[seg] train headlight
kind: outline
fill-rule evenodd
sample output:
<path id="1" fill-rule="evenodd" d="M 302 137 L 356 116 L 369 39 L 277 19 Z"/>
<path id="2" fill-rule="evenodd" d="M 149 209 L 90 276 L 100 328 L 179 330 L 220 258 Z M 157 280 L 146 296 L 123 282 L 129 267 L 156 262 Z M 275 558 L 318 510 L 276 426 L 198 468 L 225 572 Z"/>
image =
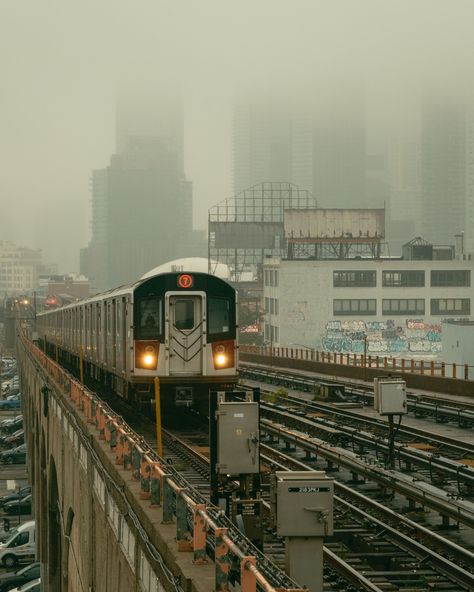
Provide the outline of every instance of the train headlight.
<path id="1" fill-rule="evenodd" d="M 226 364 L 227 360 L 226 354 L 220 353 L 215 357 L 215 362 L 217 366 L 222 367 Z"/>
<path id="2" fill-rule="evenodd" d="M 224 342 L 216 343 L 212 344 L 212 348 L 214 367 L 216 369 L 224 369 L 233 367 L 234 363 L 234 341 Z"/>
<path id="3" fill-rule="evenodd" d="M 135 367 L 142 369 L 153 370 L 157 368 L 159 345 L 157 344 L 144 343 L 136 342 L 135 347 Z"/>

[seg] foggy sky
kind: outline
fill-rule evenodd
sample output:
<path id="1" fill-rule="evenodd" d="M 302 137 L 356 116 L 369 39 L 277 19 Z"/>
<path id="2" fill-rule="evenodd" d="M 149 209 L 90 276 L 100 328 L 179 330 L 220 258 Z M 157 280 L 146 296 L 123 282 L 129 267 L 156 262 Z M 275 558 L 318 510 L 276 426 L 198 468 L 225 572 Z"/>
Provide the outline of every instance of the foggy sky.
<path id="1" fill-rule="evenodd" d="M 22 245 L 44 249 L 44 260 L 59 263 L 62 272 L 79 270 L 79 248 L 86 246 L 89 238 L 90 199 L 89 182 L 92 169 L 106 166 L 115 148 L 115 105 L 119 89 L 129 86 L 139 88 L 141 84 L 175 83 L 183 89 L 185 114 L 185 170 L 194 187 L 194 216 L 198 227 L 205 228 L 208 207 L 231 194 L 231 117 L 233 96 L 243 90 L 292 88 L 309 95 L 331 83 L 361 84 L 365 89 L 369 148 L 383 133 L 400 133 L 417 138 L 419 122 L 419 94 L 426 83 L 455 93 L 472 86 L 474 54 L 474 3 L 470 0 L 292 0 L 191 0 L 157 1 L 88 0 L 77 3 L 61 0 L 5 2 L 0 3 L 0 201 L 0 240 L 11 239 Z"/>

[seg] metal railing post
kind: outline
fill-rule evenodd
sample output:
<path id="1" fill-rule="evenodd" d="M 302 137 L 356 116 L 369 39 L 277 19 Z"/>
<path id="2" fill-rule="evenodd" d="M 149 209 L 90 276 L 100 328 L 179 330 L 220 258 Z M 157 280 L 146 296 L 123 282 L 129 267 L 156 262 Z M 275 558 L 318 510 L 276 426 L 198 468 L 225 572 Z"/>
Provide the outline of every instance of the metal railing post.
<path id="1" fill-rule="evenodd" d="M 168 481 L 169 477 L 170 479 L 172 475 L 166 474 L 163 477 L 163 515 L 162 524 L 169 524 L 173 522 L 173 491 Z"/>
<path id="2" fill-rule="evenodd" d="M 150 486 L 150 493 L 151 505 L 157 507 L 161 506 L 161 478 L 162 480 L 160 467 L 158 463 L 154 462 L 151 467 Z"/>
<path id="3" fill-rule="evenodd" d="M 187 520 L 187 506 L 186 501 L 182 495 L 185 489 L 181 489 L 176 492 L 176 537 L 179 551 L 192 551 L 192 542 L 189 540 L 188 535 L 189 534 Z"/>
<path id="4" fill-rule="evenodd" d="M 141 458 L 140 471 L 140 493 L 139 495 L 140 499 L 150 499 L 151 495 L 150 491 L 151 469 L 151 465 L 149 460 L 144 453 Z"/>
<path id="5" fill-rule="evenodd" d="M 242 592 L 256 592 L 256 579 L 255 575 L 251 569 L 249 565 L 256 566 L 256 558 L 253 556 L 246 556 L 241 559 L 240 565 L 241 571 L 241 580 L 240 580 Z"/>
<path id="6" fill-rule="evenodd" d="M 227 534 L 227 528 L 215 528 L 215 586 L 216 592 L 227 592 L 229 589 L 229 576 L 231 561 L 229 554 L 229 549 L 224 539 Z"/>
<path id="7" fill-rule="evenodd" d="M 204 504 L 197 504 L 194 509 L 193 530 L 193 540 L 194 562 L 195 564 L 202 565 L 207 563 L 206 552 L 207 530 L 207 525 L 201 513 L 201 512 L 205 512 L 206 508 Z"/>

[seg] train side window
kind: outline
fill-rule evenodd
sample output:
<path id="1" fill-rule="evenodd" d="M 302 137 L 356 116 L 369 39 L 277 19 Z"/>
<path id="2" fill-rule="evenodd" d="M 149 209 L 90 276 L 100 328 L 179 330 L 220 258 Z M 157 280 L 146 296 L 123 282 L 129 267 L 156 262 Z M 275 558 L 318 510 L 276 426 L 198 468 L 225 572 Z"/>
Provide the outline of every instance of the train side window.
<path id="1" fill-rule="evenodd" d="M 230 316 L 231 304 L 229 299 L 221 298 L 208 298 L 208 333 L 211 335 L 226 333 L 230 331 Z"/>
<path id="2" fill-rule="evenodd" d="M 154 297 L 141 299 L 139 303 L 139 339 L 158 339 L 162 333 L 162 301 Z"/>
<path id="3" fill-rule="evenodd" d="M 188 330 L 193 329 L 195 324 L 194 313 L 194 300 L 190 298 L 184 299 L 177 299 L 175 302 L 175 321 L 174 323 L 177 329 L 182 330 Z"/>

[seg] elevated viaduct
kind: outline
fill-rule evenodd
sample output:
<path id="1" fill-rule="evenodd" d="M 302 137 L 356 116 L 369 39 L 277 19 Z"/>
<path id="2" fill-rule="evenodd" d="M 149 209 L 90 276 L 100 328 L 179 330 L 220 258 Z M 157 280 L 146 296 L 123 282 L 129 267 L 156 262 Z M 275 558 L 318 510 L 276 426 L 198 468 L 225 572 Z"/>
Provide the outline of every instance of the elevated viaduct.
<path id="1" fill-rule="evenodd" d="M 257 585 L 266 592 L 295 587 L 289 578 L 272 583 L 259 563 L 263 560 L 236 532 L 217 509 L 208 505 L 180 480 L 180 476 L 160 459 L 104 404 L 21 334 L 17 339 L 17 355 L 23 394 L 23 409 L 29 456 L 29 470 L 33 489 L 38 555 L 41 564 L 44 589 L 56 592 L 202 592 L 227 589 L 231 561 L 240 571 L 240 587 L 245 592 L 255 592 Z"/>

